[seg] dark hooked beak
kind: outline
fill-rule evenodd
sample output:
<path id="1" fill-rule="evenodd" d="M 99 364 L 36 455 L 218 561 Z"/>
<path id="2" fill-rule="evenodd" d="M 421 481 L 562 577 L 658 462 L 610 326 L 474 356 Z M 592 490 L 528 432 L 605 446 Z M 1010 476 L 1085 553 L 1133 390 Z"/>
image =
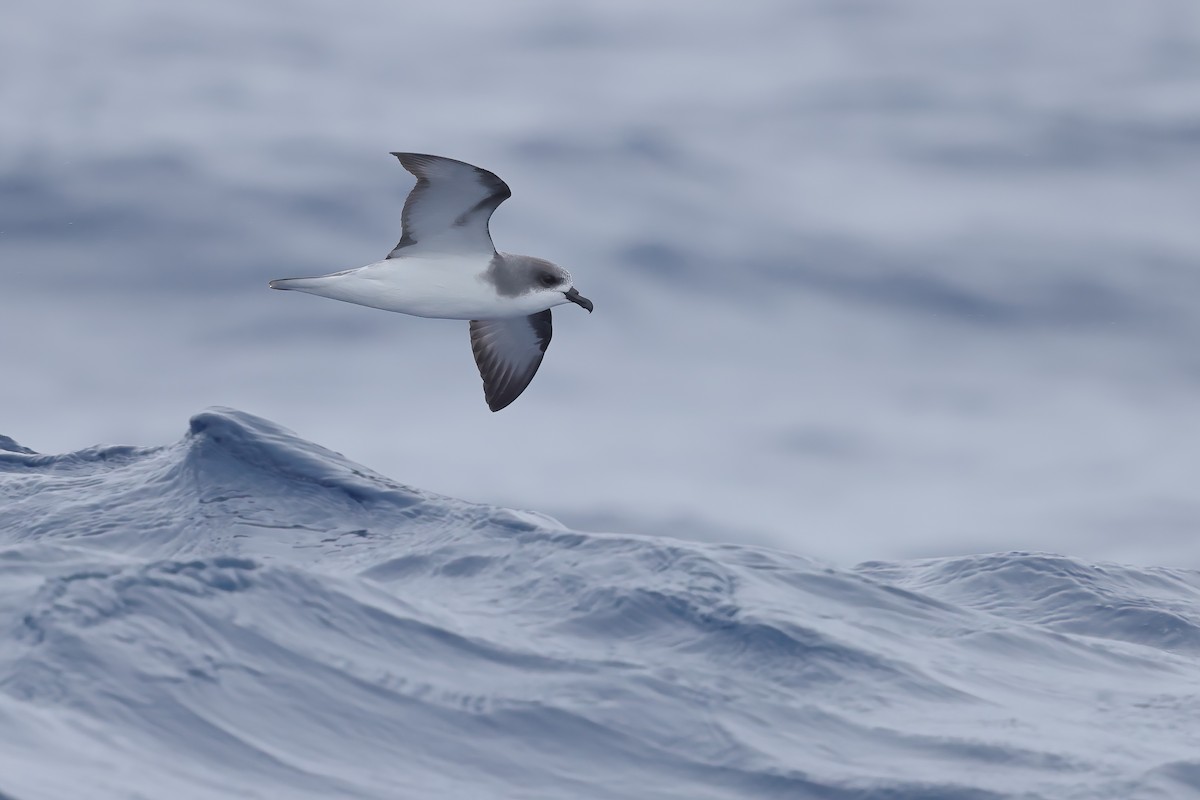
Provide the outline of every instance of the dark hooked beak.
<path id="1" fill-rule="evenodd" d="M 590 313 L 593 311 L 593 303 L 588 299 L 579 294 L 579 292 L 574 288 L 572 288 L 564 293 L 565 297 L 570 301 L 584 308 Z"/>

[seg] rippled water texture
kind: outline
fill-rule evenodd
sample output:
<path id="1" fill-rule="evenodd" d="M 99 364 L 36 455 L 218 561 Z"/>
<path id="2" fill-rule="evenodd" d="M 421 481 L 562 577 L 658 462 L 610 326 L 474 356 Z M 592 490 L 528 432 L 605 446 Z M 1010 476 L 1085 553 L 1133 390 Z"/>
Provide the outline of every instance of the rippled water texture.
<path id="1" fill-rule="evenodd" d="M 1023 551 L 907 562 L 871 562 L 849 570 L 769 549 L 633 535 L 577 533 L 541 515 L 463 502 L 398 484 L 250 414 L 216 408 L 192 417 L 188 434 L 169 447 L 99 447 L 59 456 L 0 451 L 0 795 L 27 800 L 87 797 L 619 798 L 1182 798 L 1200 792 L 1196 696 L 1200 696 L 1200 574 L 1190 570 L 1132 567 Z"/>

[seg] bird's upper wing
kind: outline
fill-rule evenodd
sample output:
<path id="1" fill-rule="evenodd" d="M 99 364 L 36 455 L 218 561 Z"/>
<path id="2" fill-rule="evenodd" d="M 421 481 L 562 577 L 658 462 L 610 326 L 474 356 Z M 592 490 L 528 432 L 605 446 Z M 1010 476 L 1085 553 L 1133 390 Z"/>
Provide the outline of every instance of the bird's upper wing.
<path id="1" fill-rule="evenodd" d="M 484 385 L 485 398 L 490 409 L 495 412 L 511 404 L 525 389 L 536 374 L 552 336 L 552 312 L 548 309 L 531 316 L 488 320 L 471 320 L 470 327 L 472 348 Z"/>
<path id="2" fill-rule="evenodd" d="M 403 236 L 387 258 L 429 252 L 493 255 L 495 251 L 488 227 L 489 219 L 496 207 L 511 195 L 509 187 L 493 173 L 460 161 L 437 156 L 392 152 L 405 168 L 418 179 L 407 198 L 402 213 Z"/>

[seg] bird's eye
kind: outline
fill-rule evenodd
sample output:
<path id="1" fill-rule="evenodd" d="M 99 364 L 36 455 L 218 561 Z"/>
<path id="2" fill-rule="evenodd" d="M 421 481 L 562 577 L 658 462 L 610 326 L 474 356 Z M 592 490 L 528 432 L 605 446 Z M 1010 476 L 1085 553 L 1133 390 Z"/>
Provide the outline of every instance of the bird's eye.
<path id="1" fill-rule="evenodd" d="M 542 285 L 549 287 L 556 285 L 558 282 L 558 278 L 552 274 L 544 273 L 540 278 Z"/>

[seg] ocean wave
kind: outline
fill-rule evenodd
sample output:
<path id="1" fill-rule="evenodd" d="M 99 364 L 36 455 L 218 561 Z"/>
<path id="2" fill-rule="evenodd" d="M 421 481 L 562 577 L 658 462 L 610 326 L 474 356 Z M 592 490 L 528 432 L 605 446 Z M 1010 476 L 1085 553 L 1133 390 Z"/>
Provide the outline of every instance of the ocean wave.
<path id="1" fill-rule="evenodd" d="M 1193 734 L 1200 675 L 1196 655 L 1200 576 L 1190 571 L 1087 563 L 1046 553 L 1007 553 L 837 568 L 801 556 L 759 548 L 569 530 L 545 516 L 455 500 L 403 486 L 247 413 L 217 408 L 195 416 L 180 442 L 160 448 L 102 447 L 57 457 L 7 450 L 0 459 L 0 753 L 21 754 L 21 770 L 0 754 L 0 789 L 17 797 L 68 797 L 85 784 L 97 798 L 128 797 L 129 787 L 169 796 L 399 797 L 446 796 L 948 798 L 1127 797 L 1194 789 Z M 116 777 L 112 765 L 139 765 L 136 776 Z"/>

